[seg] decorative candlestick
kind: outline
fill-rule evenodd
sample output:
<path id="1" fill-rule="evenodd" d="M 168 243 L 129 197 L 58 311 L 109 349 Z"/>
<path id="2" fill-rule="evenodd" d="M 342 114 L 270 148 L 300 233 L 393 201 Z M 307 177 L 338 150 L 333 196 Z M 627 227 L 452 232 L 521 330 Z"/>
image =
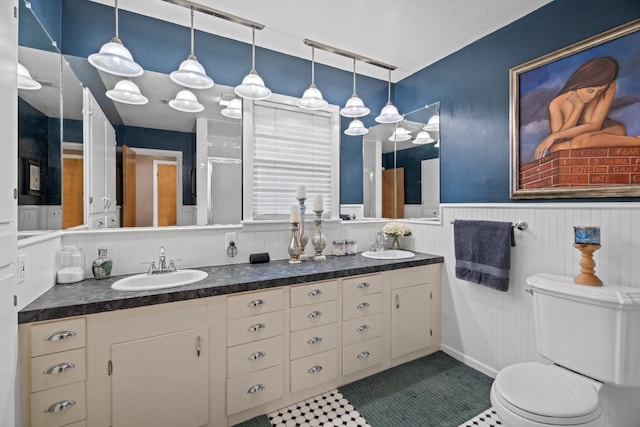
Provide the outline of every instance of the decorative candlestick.
<path id="1" fill-rule="evenodd" d="M 595 262 L 593 259 L 593 253 L 600 248 L 601 244 L 588 244 L 574 243 L 574 247 L 581 251 L 580 268 L 580 273 L 574 277 L 574 283 L 593 286 L 601 286 L 602 282 L 595 274 Z"/>
<path id="2" fill-rule="evenodd" d="M 322 216 L 323 210 L 314 210 L 316 217 L 314 221 L 316 229 L 315 233 L 313 237 L 313 243 L 315 251 L 315 255 L 313 257 L 313 261 L 322 261 L 326 260 L 326 256 L 322 252 L 326 245 L 326 239 L 323 233 Z"/>
<path id="3" fill-rule="evenodd" d="M 305 214 L 306 210 L 305 203 L 306 198 L 304 195 L 300 198 L 300 191 L 297 198 L 299 203 L 300 219 L 300 230 L 299 237 L 300 235 L 301 254 L 301 259 L 304 259 L 304 254 L 306 245 L 308 242 L 308 234 L 305 228 Z"/>
<path id="4" fill-rule="evenodd" d="M 299 227 L 297 222 L 291 222 L 291 237 L 288 248 L 288 252 L 290 256 L 289 263 L 294 264 L 301 263 L 301 257 L 302 249 L 300 243 Z"/>

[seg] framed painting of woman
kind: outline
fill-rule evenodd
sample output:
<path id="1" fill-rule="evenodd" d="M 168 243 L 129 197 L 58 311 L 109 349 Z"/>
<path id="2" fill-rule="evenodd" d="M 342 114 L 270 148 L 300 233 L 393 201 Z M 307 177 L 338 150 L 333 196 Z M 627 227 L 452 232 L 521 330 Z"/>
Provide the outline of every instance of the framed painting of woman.
<path id="1" fill-rule="evenodd" d="M 511 196 L 515 199 L 543 198 L 638 197 L 640 193 L 640 19 L 510 69 Z"/>

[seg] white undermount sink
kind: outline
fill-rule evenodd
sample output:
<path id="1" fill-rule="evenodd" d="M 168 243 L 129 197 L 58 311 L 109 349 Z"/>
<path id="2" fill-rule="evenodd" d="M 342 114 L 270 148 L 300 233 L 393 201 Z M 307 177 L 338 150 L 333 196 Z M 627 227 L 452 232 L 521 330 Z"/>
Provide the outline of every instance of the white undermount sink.
<path id="1" fill-rule="evenodd" d="M 388 250 L 377 252 L 379 251 L 366 251 L 362 253 L 362 257 L 363 256 L 367 258 L 380 259 L 402 259 L 414 257 L 416 255 L 412 252 L 403 250 L 397 250 L 391 249 L 393 250 Z"/>
<path id="2" fill-rule="evenodd" d="M 111 288 L 115 290 L 128 291 L 136 291 L 162 289 L 167 288 L 181 286 L 201 281 L 207 277 L 208 273 L 198 270 L 183 269 L 168 273 L 156 274 L 151 275 L 144 273 L 126 277 L 117 281 L 112 284 Z"/>

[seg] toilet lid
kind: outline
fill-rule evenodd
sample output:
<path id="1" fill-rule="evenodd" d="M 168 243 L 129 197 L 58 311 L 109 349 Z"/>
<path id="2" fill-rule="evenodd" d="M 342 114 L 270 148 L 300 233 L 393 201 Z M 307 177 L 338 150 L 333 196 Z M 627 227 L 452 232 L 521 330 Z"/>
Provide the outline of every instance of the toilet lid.
<path id="1" fill-rule="evenodd" d="M 504 404 L 521 415 L 528 418 L 548 422 L 550 418 L 556 419 L 555 424 L 562 424 L 561 419 L 575 421 L 577 417 L 583 422 L 597 418 L 601 412 L 598 392 L 592 384 L 580 376 L 556 367 L 539 363 L 522 363 L 507 367 L 500 371 L 495 381 L 497 395 Z"/>

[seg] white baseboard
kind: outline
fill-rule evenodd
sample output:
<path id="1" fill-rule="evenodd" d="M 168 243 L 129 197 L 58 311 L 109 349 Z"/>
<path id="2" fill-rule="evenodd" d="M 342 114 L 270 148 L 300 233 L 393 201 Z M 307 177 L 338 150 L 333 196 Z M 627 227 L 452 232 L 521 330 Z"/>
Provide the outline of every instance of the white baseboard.
<path id="1" fill-rule="evenodd" d="M 441 344 L 441 350 L 452 357 L 465 364 L 481 372 L 490 377 L 495 378 L 498 372 L 497 370 L 486 365 L 448 346 L 444 344 Z"/>

